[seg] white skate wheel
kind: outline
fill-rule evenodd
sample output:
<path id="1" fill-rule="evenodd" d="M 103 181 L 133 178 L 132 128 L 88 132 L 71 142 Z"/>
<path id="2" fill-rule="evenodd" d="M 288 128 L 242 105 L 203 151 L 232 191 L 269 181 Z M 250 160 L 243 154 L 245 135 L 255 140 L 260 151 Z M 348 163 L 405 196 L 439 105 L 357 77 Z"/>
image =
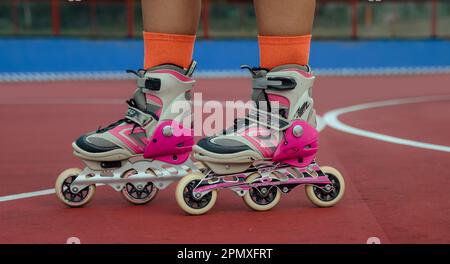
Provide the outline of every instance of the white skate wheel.
<path id="1" fill-rule="evenodd" d="M 328 177 L 332 183 L 334 188 L 331 192 L 326 192 L 315 186 L 311 185 L 306 185 L 305 188 L 306 195 L 313 204 L 319 207 L 329 207 L 333 206 L 341 200 L 345 192 L 345 182 L 343 177 L 340 172 L 336 168 L 325 166 L 320 168 Z"/>
<path id="2" fill-rule="evenodd" d="M 278 204 L 281 198 L 281 192 L 277 186 L 263 186 L 265 187 L 252 188 L 244 195 L 243 199 L 246 205 L 252 209 L 256 211 L 266 211 L 270 210 Z M 246 178 L 246 182 L 250 184 L 257 179 L 261 177 L 259 173 L 255 173 Z"/>
<path id="3" fill-rule="evenodd" d="M 153 200 L 157 196 L 158 190 L 152 182 L 148 182 L 145 186 L 136 186 L 131 183 L 126 183 L 122 190 L 122 194 L 125 199 L 129 202 L 136 205 L 141 205 L 146 204 Z M 127 178 L 137 173 L 135 170 L 130 170 L 123 174 L 123 178 Z"/>
<path id="4" fill-rule="evenodd" d="M 90 202 L 93 197 L 95 193 L 96 187 L 95 185 L 91 185 L 87 187 L 75 194 L 70 189 L 71 184 L 81 172 L 81 170 L 77 168 L 70 168 L 72 169 L 67 169 L 60 174 L 57 179 L 55 185 L 55 191 L 57 196 L 61 202 L 70 207 L 81 207 Z"/>
<path id="5" fill-rule="evenodd" d="M 187 213 L 193 215 L 200 215 L 204 214 L 210 210 L 214 205 L 216 201 L 217 197 L 217 191 L 213 190 L 202 197 L 198 199 L 194 197 L 192 192 L 193 190 L 204 176 L 203 174 L 199 173 L 192 173 L 183 177 L 178 183 L 175 192 L 176 200 L 181 209 Z"/>

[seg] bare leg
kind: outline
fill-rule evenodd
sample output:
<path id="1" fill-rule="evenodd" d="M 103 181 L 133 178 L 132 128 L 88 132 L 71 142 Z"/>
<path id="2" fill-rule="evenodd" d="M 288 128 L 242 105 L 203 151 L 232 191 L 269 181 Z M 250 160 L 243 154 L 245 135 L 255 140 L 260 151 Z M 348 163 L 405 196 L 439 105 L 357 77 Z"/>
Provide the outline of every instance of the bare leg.
<path id="1" fill-rule="evenodd" d="M 312 26 L 314 18 L 315 4 L 315 0 L 254 0 L 258 29 L 260 35 L 267 36 L 297 36 L 311 34 Z"/>
<path id="2" fill-rule="evenodd" d="M 196 35 L 201 9 L 201 0 L 142 0 L 142 13 L 143 17 L 144 31 L 151 32 L 173 34 L 177 34 Z"/>

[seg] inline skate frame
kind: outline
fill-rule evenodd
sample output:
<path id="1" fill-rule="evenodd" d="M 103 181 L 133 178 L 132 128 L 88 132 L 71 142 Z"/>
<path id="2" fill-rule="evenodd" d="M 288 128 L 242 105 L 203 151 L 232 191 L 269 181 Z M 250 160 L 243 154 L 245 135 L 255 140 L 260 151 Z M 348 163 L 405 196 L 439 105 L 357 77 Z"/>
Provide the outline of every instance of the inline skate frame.
<path id="1" fill-rule="evenodd" d="M 331 167 L 321 167 L 316 163 L 315 158 L 318 148 L 318 133 L 315 127 L 316 123 L 315 112 L 312 106 L 311 89 L 315 78 L 309 68 L 296 65 L 285 65 L 269 71 L 247 67 L 253 75 L 253 93 L 252 97 L 256 107 L 252 109 L 244 119 L 236 120 L 234 127 L 229 129 L 222 135 L 202 139 L 193 148 L 193 157 L 202 163 L 201 171 L 189 174 L 179 181 L 176 190 L 176 199 L 179 206 L 188 214 L 199 215 L 206 213 L 214 206 L 219 189 L 230 189 L 240 196 L 251 209 L 258 211 L 268 211 L 279 203 L 282 194 L 286 194 L 296 187 L 304 185 L 307 196 L 312 203 L 319 207 L 329 207 L 335 205 L 342 197 L 345 191 L 345 182 L 340 172 Z M 264 111 L 261 106 L 266 101 L 269 111 Z"/>
<path id="2" fill-rule="evenodd" d="M 120 192 L 125 199 L 133 204 L 145 204 L 154 199 L 160 189 L 164 189 L 171 183 L 190 173 L 198 172 L 196 165 L 190 160 L 190 154 L 194 141 L 191 125 L 184 125 L 178 120 L 191 114 L 190 92 L 195 81 L 190 78 L 195 68 L 195 61 L 189 69 L 185 70 L 172 65 L 164 65 L 147 70 L 129 71 L 137 75 L 138 87 L 132 99 L 128 100 L 128 110 L 125 118 L 107 127 L 82 136 L 72 144 L 74 151 L 74 155 L 78 157 L 85 163 L 86 167 L 82 170 L 75 168 L 65 170 L 59 176 L 55 184 L 56 194 L 60 201 L 70 207 L 80 207 L 88 203 L 93 198 L 97 185 L 107 185 Z M 173 113 L 171 107 L 178 102 L 189 110 L 182 113 Z"/>

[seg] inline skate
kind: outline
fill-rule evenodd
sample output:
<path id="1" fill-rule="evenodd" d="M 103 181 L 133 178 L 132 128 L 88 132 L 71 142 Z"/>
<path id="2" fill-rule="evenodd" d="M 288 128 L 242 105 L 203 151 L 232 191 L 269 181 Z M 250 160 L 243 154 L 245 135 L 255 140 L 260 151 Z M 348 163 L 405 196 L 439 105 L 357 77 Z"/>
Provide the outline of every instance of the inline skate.
<path id="1" fill-rule="evenodd" d="M 174 65 L 163 65 L 146 70 L 126 71 L 136 75 L 138 87 L 131 99 L 127 101 L 128 105 L 128 110 L 124 118 L 104 128 L 81 136 L 72 144 L 74 155 L 82 160 L 86 166 L 83 170 L 75 168 L 65 170 L 58 177 L 55 186 L 57 197 L 65 204 L 70 207 L 80 207 L 88 203 L 92 198 L 96 189 L 96 185 L 102 184 L 111 186 L 115 191 L 120 191 L 125 199 L 133 204 L 145 204 L 151 201 L 156 195 L 159 189 L 164 189 L 172 182 L 189 173 L 196 172 L 197 168 L 190 158 L 190 154 L 194 141 L 190 120 L 187 125 L 182 122 L 183 118 L 191 115 L 190 111 L 191 103 L 190 92 L 195 82 L 191 77 L 197 63 L 193 62 L 187 71 Z M 174 112 L 173 108 L 175 104 L 187 111 Z"/>
<path id="2" fill-rule="evenodd" d="M 188 214 L 197 215 L 206 213 L 215 205 L 218 189 L 230 189 L 240 196 L 249 207 L 257 211 L 267 211 L 277 205 L 282 194 L 288 193 L 297 186 L 305 185 L 306 195 L 313 204 L 320 207 L 330 207 L 337 203 L 343 196 L 345 189 L 344 177 L 335 169 L 330 167 L 319 167 L 315 160 L 318 147 L 318 133 L 316 129 L 316 118 L 311 91 L 315 78 L 308 66 L 284 65 L 270 71 L 259 68 L 242 67 L 249 69 L 253 78 L 252 106 L 244 118 L 235 120 L 235 124 L 220 135 L 201 139 L 193 148 L 193 157 L 203 164 L 201 171 L 188 174 L 179 181 L 176 190 L 176 199 L 179 206 Z"/>

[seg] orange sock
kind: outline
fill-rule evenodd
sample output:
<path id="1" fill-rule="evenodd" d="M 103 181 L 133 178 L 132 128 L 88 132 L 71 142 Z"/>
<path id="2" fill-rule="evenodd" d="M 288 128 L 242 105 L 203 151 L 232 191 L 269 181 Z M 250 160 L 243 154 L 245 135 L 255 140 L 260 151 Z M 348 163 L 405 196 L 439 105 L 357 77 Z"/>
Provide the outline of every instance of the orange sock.
<path id="1" fill-rule="evenodd" d="M 193 49 L 196 36 L 194 35 L 168 34 L 162 33 L 143 32 L 144 46 L 144 68 L 146 69 L 163 64 L 174 64 L 184 68 L 188 68 L 192 60 Z"/>
<path id="2" fill-rule="evenodd" d="M 301 36 L 258 36 L 258 40 L 260 53 L 260 67 L 270 69 L 283 64 L 295 64 L 304 65 L 308 64 L 310 49 L 311 35 L 305 35 Z"/>

